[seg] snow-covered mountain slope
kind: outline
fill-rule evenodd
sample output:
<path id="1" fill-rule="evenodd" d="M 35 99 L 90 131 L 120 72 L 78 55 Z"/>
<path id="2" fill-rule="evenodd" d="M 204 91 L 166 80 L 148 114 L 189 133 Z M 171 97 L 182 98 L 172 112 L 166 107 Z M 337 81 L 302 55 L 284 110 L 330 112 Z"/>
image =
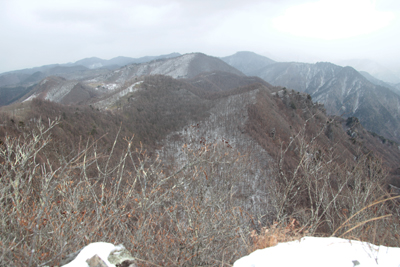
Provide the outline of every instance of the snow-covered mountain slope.
<path id="1" fill-rule="evenodd" d="M 309 87 L 316 88 L 313 90 L 317 90 L 325 84 L 329 80 L 335 77 L 342 68 L 330 63 L 325 63 L 323 62 L 314 64 L 291 62 L 283 62 L 281 63 L 275 63 L 264 68 L 255 73 L 255 75 L 274 85 L 284 86 L 304 93 Z"/>
<path id="2" fill-rule="evenodd" d="M 121 84 L 132 79 L 142 76 L 155 75 L 164 75 L 176 78 L 192 78 L 203 72 L 221 71 L 233 73 L 239 75 L 243 75 L 241 72 L 230 66 L 218 58 L 212 57 L 199 53 L 193 53 L 191 54 L 187 54 L 174 58 L 158 60 L 147 63 L 129 65 L 116 70 L 109 74 L 97 77 L 94 81 L 111 82 L 115 82 Z"/>
<path id="3" fill-rule="evenodd" d="M 387 88 L 373 84 L 354 69 L 350 67 L 342 67 L 329 63 L 318 63 L 314 64 L 300 63 L 276 63 L 266 67 L 258 72 L 257 75 L 271 84 L 283 86 L 302 92 L 306 92 L 312 96 L 313 100 L 324 104 L 328 113 L 348 117 L 355 116 L 359 117 L 362 124 L 368 129 L 393 140 L 400 141 L 400 96 L 393 92 Z"/>
<path id="4" fill-rule="evenodd" d="M 108 94 L 104 94 L 99 100 L 96 99 L 92 100 L 93 105 L 98 108 L 103 109 L 107 109 L 116 105 L 116 103 L 129 94 L 132 94 L 142 89 L 140 85 L 143 83 L 143 80 L 140 81 L 137 81 L 130 85 L 128 85 L 124 88 L 123 88 L 116 90 L 111 90 Z"/>
<path id="5" fill-rule="evenodd" d="M 44 79 L 38 84 L 26 95 L 22 99 L 23 102 L 28 101 L 34 98 L 38 98 L 64 104 L 81 104 L 95 96 L 99 93 L 87 86 L 75 80 L 67 80 L 61 77 L 51 76 Z"/>
<path id="6" fill-rule="evenodd" d="M 139 58 L 133 58 L 120 56 L 107 60 L 95 57 L 87 58 L 79 60 L 73 63 L 44 65 L 43 66 L 26 69 L 18 70 L 2 73 L 0 73 L 0 87 L 8 85 L 24 85 L 28 84 L 29 86 L 40 81 L 47 76 L 59 76 L 68 79 L 87 79 L 90 77 L 98 76 L 119 68 L 126 65 L 136 63 L 138 64 L 166 58 L 171 58 L 180 56 L 179 52 L 170 54 L 157 56 L 147 56 Z"/>
<path id="7" fill-rule="evenodd" d="M 175 78 L 191 78 L 205 72 L 224 72 L 243 77 L 245 76 L 239 71 L 217 58 L 208 56 L 200 53 L 193 53 L 173 58 L 161 59 L 145 63 L 128 65 L 113 71 L 101 70 L 98 75 L 94 75 L 96 69 L 81 73 L 82 77 L 74 76 L 69 80 L 63 78 L 59 76 L 49 77 L 42 80 L 22 101 L 26 101 L 36 97 L 56 102 L 67 104 L 74 104 L 83 103 L 91 99 L 91 103 L 98 102 L 93 97 L 101 96 L 102 103 L 100 106 L 105 107 L 106 103 L 115 103 L 120 94 L 125 94 L 121 91 L 130 90 L 127 88 L 136 82 L 143 80 L 142 77 L 152 75 L 163 75 Z M 88 64 L 96 62 L 97 58 L 92 58 L 85 61 Z M 112 99 L 106 100 L 105 99 L 112 96 Z M 85 77 L 85 73 L 89 73 L 89 75 Z"/>

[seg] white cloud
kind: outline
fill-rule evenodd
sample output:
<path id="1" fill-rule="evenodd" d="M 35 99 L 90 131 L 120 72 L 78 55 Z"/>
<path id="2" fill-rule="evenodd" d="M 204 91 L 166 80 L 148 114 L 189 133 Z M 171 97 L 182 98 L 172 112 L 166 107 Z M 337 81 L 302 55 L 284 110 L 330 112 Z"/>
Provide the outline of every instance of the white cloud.
<path id="1" fill-rule="evenodd" d="M 389 11 L 381 11 L 376 9 L 375 1 L 369 0 L 322 0 L 315 2 L 309 2 L 289 7 L 283 15 L 277 17 L 273 20 L 274 26 L 277 30 L 297 36 L 306 37 L 329 40 L 349 38 L 372 33 L 390 25 L 395 17 L 393 13 Z"/>
<path id="2" fill-rule="evenodd" d="M 0 72 L 13 69 L 19 69 L 47 64 L 71 62 L 87 57 L 95 56 L 106 59 L 118 56 L 140 57 L 147 55 L 156 55 L 174 52 L 186 53 L 191 52 L 202 52 L 216 56 L 226 56 L 240 50 L 251 50 L 257 53 L 269 53 L 277 58 L 287 57 L 288 53 L 315 56 L 323 60 L 331 60 L 326 56 L 345 57 L 364 57 L 371 54 L 392 59 L 400 54 L 397 48 L 400 44 L 398 35 L 400 23 L 394 16 L 400 16 L 400 1 L 396 0 L 344 0 L 323 0 L 311 2 L 304 0 L 256 0 L 252 1 L 238 0 L 112 0 L 18 0 L 4 1 L 0 0 L 0 31 L 2 35 L 0 50 L 7 53 L 0 53 Z M 302 60 L 302 58 L 291 56 L 292 60 Z"/>

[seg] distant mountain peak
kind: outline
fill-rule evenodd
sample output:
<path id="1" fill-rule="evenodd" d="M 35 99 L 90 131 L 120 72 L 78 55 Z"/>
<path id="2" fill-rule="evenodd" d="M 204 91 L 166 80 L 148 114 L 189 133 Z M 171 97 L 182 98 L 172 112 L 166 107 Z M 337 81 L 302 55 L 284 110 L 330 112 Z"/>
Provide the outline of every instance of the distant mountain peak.
<path id="1" fill-rule="evenodd" d="M 275 63 L 275 61 L 264 56 L 259 55 L 253 52 L 247 51 L 240 51 L 232 55 L 221 58 L 224 61 L 242 72 L 247 75 L 252 76 L 260 69 L 267 66 Z"/>
<path id="2" fill-rule="evenodd" d="M 256 52 L 249 51 L 239 51 L 234 54 L 235 55 L 250 55 L 261 56 L 255 53 Z"/>
<path id="3" fill-rule="evenodd" d="M 337 62 L 338 65 L 343 66 L 350 66 L 354 68 L 358 71 L 363 71 L 367 72 L 376 78 L 385 82 L 394 83 L 399 83 L 400 81 L 400 77 L 393 72 L 393 71 L 382 65 L 372 60 L 368 59 L 351 59 L 349 60 L 345 60 Z"/>

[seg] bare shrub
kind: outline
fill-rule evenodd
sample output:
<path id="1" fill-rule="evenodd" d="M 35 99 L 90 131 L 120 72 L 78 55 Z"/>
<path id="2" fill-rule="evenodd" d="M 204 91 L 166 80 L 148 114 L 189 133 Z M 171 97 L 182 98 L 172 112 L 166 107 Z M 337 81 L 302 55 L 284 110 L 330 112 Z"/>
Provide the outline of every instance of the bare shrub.
<path id="1" fill-rule="evenodd" d="M 375 243 L 399 246 L 400 240 L 396 234 L 399 226 L 398 205 L 385 190 L 386 172 L 381 161 L 370 154 L 363 154 L 359 151 L 359 156 L 352 161 L 341 163 L 340 158 L 340 151 L 335 151 L 335 147 L 329 148 L 319 147 L 315 141 L 318 135 L 311 138 L 306 136 L 306 125 L 291 141 L 286 147 L 282 147 L 281 155 L 277 162 L 275 170 L 276 176 L 275 182 L 271 184 L 271 192 L 275 207 L 275 218 L 281 224 L 295 219 L 311 235 L 334 235 L 367 241 Z M 287 151 L 295 151 L 299 159 L 298 163 L 292 172 L 283 169 Z"/>
<path id="2" fill-rule="evenodd" d="M 288 147 L 283 147 L 281 156 L 277 163 L 275 183 L 270 183 L 270 192 L 266 192 L 275 210 L 270 213 L 271 205 L 254 210 L 248 196 L 255 195 L 255 189 L 242 181 L 249 167 L 248 159 L 223 142 L 216 144 L 204 144 L 200 147 L 192 148 L 185 145 L 182 149 L 186 160 L 180 167 L 164 166 L 160 160 L 150 158 L 144 149 L 133 147 L 133 138 L 125 138 L 126 146 L 125 151 L 116 150 L 117 140 L 113 144 L 109 152 L 104 154 L 95 142 L 88 142 L 85 148 L 69 156 L 59 156 L 56 166 L 51 159 L 46 159 L 45 147 L 51 142 L 51 131 L 59 121 L 50 122 L 46 128 L 40 121 L 31 134 L 18 138 L 5 137 L 0 148 L 0 261 L 2 266 L 31 266 L 58 265 L 64 256 L 92 242 L 101 241 L 124 244 L 138 260 L 138 266 L 164 266 L 229 265 L 239 258 L 255 249 L 298 238 L 306 234 L 343 236 L 384 244 L 399 245 L 399 208 L 397 202 L 389 198 L 382 189 L 385 174 L 380 161 L 369 155 L 360 155 L 354 162 L 338 163 L 334 149 L 319 148 L 303 131 L 293 138 Z M 294 172 L 284 171 L 285 152 L 290 150 L 300 157 Z M 258 220 L 263 216 L 278 223 L 268 227 Z"/>
<path id="3" fill-rule="evenodd" d="M 44 147 L 51 142 L 50 132 L 59 121 L 54 121 L 46 127 L 39 122 L 37 129 L 28 136 L 18 139 L 6 137 L 0 151 L 1 163 L 0 191 L 1 189 L 0 262 L 6 266 L 38 266 L 59 264 L 62 257 L 91 242 L 104 241 L 115 243 L 123 243 L 139 260 L 138 265 L 186 266 L 230 263 L 246 253 L 249 233 L 248 221 L 252 218 L 240 206 L 240 197 L 237 197 L 237 182 L 241 175 L 243 157 L 232 152 L 222 145 L 206 145 L 195 151 L 183 147 L 184 152 L 188 155 L 186 164 L 178 170 L 172 169 L 167 173 L 160 161 L 151 159 L 143 149 L 133 149 L 132 139 L 126 138 L 126 149 L 120 156 L 114 154 L 115 141 L 109 154 L 102 154 L 94 143 L 88 143 L 86 148 L 69 158 L 59 158 L 59 167 L 55 168 L 42 152 Z M 118 156 L 119 160 L 112 160 L 114 156 Z"/>

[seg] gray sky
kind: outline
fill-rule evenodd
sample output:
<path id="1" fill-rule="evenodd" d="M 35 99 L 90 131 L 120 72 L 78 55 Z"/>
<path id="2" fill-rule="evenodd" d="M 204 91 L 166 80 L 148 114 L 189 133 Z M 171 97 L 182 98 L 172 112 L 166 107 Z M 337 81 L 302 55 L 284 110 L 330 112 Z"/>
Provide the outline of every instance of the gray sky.
<path id="1" fill-rule="evenodd" d="M 400 1 L 396 0 L 263 0 L 145 0 L 0 0 L 0 72 L 57 63 L 74 62 L 81 59 L 94 56 L 107 59 L 119 56 L 138 57 L 176 52 L 182 53 L 201 52 L 214 56 L 227 56 L 239 51 L 252 51 L 279 61 L 287 60 L 308 62 L 323 61 L 333 61 L 355 58 L 369 58 L 389 67 L 400 67 L 400 18 Z"/>

